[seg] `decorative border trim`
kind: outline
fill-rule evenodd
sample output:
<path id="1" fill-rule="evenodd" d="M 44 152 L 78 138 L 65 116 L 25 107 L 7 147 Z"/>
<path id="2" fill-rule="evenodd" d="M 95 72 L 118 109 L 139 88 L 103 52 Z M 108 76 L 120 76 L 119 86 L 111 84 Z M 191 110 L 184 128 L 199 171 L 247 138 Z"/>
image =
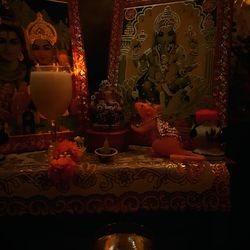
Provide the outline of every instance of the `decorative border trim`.
<path id="1" fill-rule="evenodd" d="M 135 192 L 127 192 L 119 196 L 109 193 L 101 195 L 96 194 L 88 196 L 81 195 L 63 196 L 58 196 L 53 199 L 43 196 L 35 196 L 31 198 L 25 198 L 13 196 L 9 197 L 0 197 L 0 216 L 11 215 L 22 215 L 27 214 L 34 215 L 75 214 L 91 214 L 107 212 L 118 213 L 132 213 L 140 211 L 183 211 L 187 212 L 191 211 L 214 212 L 228 212 L 231 210 L 230 189 L 229 178 L 228 173 L 225 173 L 226 169 L 224 165 L 216 163 L 212 165 L 212 170 L 215 176 L 215 177 L 212 187 L 205 191 L 200 193 L 191 191 L 187 192 L 178 192 L 152 191 L 139 194 Z"/>
<path id="2" fill-rule="evenodd" d="M 134 213 L 140 211 L 186 211 L 201 211 L 205 212 L 210 211 L 230 211 L 230 207 L 228 198 L 224 193 L 219 195 L 218 191 L 212 189 L 208 191 L 200 194 L 192 192 L 177 192 L 173 193 L 165 192 L 149 192 L 141 194 L 133 192 L 126 193 L 119 197 L 112 194 L 100 195 L 93 195 L 89 197 L 79 196 L 64 197 L 60 196 L 52 200 L 46 197 L 37 196 L 30 199 L 26 199 L 18 197 L 4 198 L 0 198 L 0 216 L 8 215 L 12 216 L 29 214 L 30 215 L 38 215 L 73 214 L 91 214 L 107 212 L 116 213 Z"/>

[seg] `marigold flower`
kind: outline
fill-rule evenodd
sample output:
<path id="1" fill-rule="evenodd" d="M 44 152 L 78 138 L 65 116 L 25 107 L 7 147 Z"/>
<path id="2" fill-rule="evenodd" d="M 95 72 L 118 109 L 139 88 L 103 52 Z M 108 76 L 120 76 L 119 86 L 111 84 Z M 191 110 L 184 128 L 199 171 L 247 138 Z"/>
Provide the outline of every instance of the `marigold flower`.
<path id="1" fill-rule="evenodd" d="M 49 178 L 53 181 L 55 185 L 57 185 L 61 183 L 68 183 L 73 176 L 75 172 L 77 166 L 76 162 L 69 157 L 62 157 L 64 158 L 54 159 L 50 162 L 49 170 L 48 168 L 48 174 Z"/>
<path id="2" fill-rule="evenodd" d="M 73 161 L 78 162 L 80 161 L 81 155 L 82 154 L 81 149 L 77 146 L 76 142 L 65 140 L 61 142 L 59 142 L 57 143 L 54 148 L 52 154 L 52 158 L 57 159 L 64 157 L 68 157 L 69 156 Z"/>

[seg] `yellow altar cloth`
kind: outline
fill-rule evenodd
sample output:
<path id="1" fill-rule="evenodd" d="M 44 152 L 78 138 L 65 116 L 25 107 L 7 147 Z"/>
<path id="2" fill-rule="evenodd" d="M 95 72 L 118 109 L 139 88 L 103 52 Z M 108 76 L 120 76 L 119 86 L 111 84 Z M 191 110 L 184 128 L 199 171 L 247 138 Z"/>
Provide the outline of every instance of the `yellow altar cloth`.
<path id="1" fill-rule="evenodd" d="M 95 155 L 91 153 L 85 154 L 70 185 L 59 187 L 55 187 L 48 177 L 48 163 L 46 151 L 41 151 L 7 155 L 6 159 L 0 166 L 0 215 L 17 215 L 28 214 L 39 215 L 67 213 L 77 214 L 109 212 L 122 213 L 142 211 L 155 211 L 159 210 L 176 211 L 230 211 L 230 197 L 229 174 L 225 161 L 209 162 L 173 162 L 165 158 L 158 158 L 151 156 L 149 147 L 130 146 L 128 152 L 119 153 L 111 163 L 100 163 Z"/>

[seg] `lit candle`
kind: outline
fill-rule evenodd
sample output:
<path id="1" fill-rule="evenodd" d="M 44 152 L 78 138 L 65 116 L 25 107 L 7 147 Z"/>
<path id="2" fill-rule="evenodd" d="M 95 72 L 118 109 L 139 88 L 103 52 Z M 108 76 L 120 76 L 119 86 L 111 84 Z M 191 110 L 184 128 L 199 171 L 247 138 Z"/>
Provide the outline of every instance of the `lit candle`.
<path id="1" fill-rule="evenodd" d="M 110 149 L 108 140 L 109 139 L 105 138 L 104 143 L 102 148 L 101 153 L 105 154 L 109 154 L 110 153 Z"/>

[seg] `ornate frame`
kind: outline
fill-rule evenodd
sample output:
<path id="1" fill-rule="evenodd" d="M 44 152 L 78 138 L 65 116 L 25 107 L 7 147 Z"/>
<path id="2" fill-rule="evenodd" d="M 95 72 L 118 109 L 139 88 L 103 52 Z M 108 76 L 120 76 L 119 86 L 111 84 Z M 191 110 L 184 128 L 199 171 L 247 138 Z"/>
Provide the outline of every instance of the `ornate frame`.
<path id="1" fill-rule="evenodd" d="M 135 40 L 135 34 L 138 38 L 140 28 L 136 29 L 140 21 L 139 16 L 143 16 L 142 18 L 147 18 L 146 11 L 146 8 L 151 9 L 161 6 L 170 6 L 175 12 L 182 3 L 183 7 L 183 13 L 187 8 L 196 10 L 193 14 L 193 18 L 195 18 L 199 21 L 203 14 L 203 23 L 210 16 L 214 22 L 215 32 L 212 34 L 209 29 L 205 30 L 204 25 L 202 31 L 205 37 L 207 35 L 205 42 L 207 42 L 206 46 L 210 46 L 205 57 L 204 58 L 212 56 L 212 62 L 210 59 L 210 63 L 213 67 L 208 67 L 207 72 L 204 68 L 204 76 L 210 83 L 212 105 L 218 112 L 220 124 L 223 127 L 227 125 L 228 116 L 227 112 L 228 108 L 228 91 L 229 79 L 230 61 L 231 35 L 233 4 L 232 0 L 161 0 L 114 0 L 114 8 L 109 57 L 108 74 L 108 80 L 116 87 L 121 88 L 125 81 L 121 83 L 119 79 L 121 75 L 120 65 L 122 56 L 125 55 L 127 61 L 127 56 L 131 48 L 131 41 Z M 126 73 L 127 67 L 123 65 L 125 67 L 123 79 L 126 79 Z M 130 24 L 133 22 L 135 24 L 125 27 L 125 21 Z M 138 14 L 140 9 L 141 10 L 145 11 L 143 14 Z M 127 12 L 132 15 L 128 19 Z M 195 16 L 195 13 L 200 13 L 199 17 Z M 143 27 L 146 31 L 148 26 Z M 213 36 L 211 41 L 209 36 Z M 121 50 L 127 50 L 125 53 Z M 125 89 L 129 89 L 127 85 Z M 189 21 L 187 18 L 185 21 Z"/>
<path id="2" fill-rule="evenodd" d="M 77 108 L 78 112 L 77 119 L 77 123 L 79 128 L 75 131 L 66 131 L 58 132 L 58 139 L 71 138 L 80 133 L 84 132 L 84 126 L 88 121 L 88 104 L 87 106 L 89 95 L 87 81 L 87 68 L 86 64 L 85 55 L 84 45 L 82 33 L 79 12 L 79 6 L 77 0 L 61 1 L 68 3 L 69 22 L 70 26 L 73 63 L 74 76 L 73 80 L 74 84 L 75 96 L 77 100 Z M 39 150 L 43 150 L 47 148 L 50 142 L 51 133 L 40 133 L 38 134 L 34 134 L 11 136 L 6 144 L 0 146 L 0 151 L 3 153 L 21 152 Z"/>

